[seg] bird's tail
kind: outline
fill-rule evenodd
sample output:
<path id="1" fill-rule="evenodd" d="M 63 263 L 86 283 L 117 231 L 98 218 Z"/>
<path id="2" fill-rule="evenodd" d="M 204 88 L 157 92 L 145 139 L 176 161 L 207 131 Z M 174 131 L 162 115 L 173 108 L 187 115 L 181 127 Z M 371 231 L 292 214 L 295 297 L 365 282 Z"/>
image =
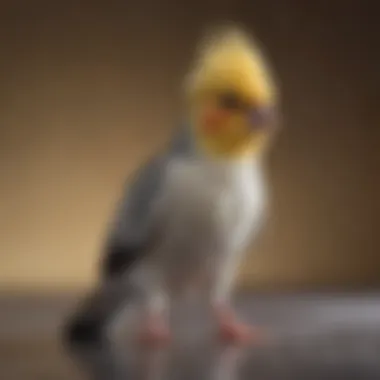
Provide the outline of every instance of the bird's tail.
<path id="1" fill-rule="evenodd" d="M 102 347 L 111 341 L 111 327 L 118 316 L 126 309 L 138 298 L 139 290 L 132 284 L 124 278 L 121 277 L 114 281 L 105 281 L 96 289 L 84 299 L 76 310 L 74 314 L 69 317 L 64 326 L 63 331 L 63 338 L 66 348 L 71 350 L 77 348 L 97 348 Z"/>

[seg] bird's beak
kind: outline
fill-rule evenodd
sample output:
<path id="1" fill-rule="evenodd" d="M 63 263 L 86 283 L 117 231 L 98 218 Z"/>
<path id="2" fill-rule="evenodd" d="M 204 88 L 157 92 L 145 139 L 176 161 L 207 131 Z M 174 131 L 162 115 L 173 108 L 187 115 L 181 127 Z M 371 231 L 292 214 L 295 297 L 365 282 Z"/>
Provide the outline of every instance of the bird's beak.
<path id="1" fill-rule="evenodd" d="M 261 107 L 256 107 L 250 111 L 249 116 L 249 122 L 253 130 L 266 128 L 266 127 L 271 125 L 274 118 L 274 111 L 272 107 L 268 106 L 259 106 Z"/>

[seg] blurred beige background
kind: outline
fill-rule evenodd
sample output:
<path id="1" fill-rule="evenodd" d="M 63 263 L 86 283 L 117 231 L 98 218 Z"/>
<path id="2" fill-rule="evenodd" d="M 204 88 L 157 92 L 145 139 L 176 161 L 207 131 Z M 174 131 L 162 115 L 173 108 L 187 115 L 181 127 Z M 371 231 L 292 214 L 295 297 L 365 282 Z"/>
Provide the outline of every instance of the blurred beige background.
<path id="1" fill-rule="evenodd" d="M 379 109 L 376 94 L 379 82 L 378 47 L 374 20 L 366 2 L 340 1 L 300 2 L 293 0 L 252 2 L 248 1 L 208 0 L 173 4 L 142 0 L 137 2 L 69 2 L 36 1 L 3 2 L 0 8 L 0 216 L 0 291 L 25 291 L 79 289 L 89 286 L 95 279 L 97 260 L 108 222 L 127 175 L 167 139 L 180 115 L 180 81 L 187 68 L 196 41 L 205 24 L 228 17 L 245 22 L 263 41 L 280 79 L 283 95 L 284 127 L 271 158 L 269 175 L 273 189 L 272 218 L 262 240 L 243 268 L 239 282 L 258 287 L 372 286 L 380 284 L 380 235 L 377 231 L 379 180 Z"/>

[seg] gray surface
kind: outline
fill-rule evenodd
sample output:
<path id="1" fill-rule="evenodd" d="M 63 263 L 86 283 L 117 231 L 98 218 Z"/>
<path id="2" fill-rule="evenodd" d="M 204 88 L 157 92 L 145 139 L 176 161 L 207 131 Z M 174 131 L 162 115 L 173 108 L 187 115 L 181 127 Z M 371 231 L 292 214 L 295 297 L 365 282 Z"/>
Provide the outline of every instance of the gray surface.
<path id="1" fill-rule="evenodd" d="M 57 301 L 45 301 L 9 300 L 1 304 L 0 357 L 0 379 L 74 379 L 81 379 L 88 375 L 90 379 L 182 379 L 261 379 L 307 379 L 380 379 L 380 296 L 373 294 L 341 295 L 329 295 L 306 294 L 298 295 L 240 297 L 237 302 L 241 315 L 252 322 L 266 327 L 273 338 L 268 344 L 249 347 L 245 349 L 218 346 L 202 312 L 191 305 L 181 309 L 176 316 L 174 344 L 166 350 L 142 351 L 125 342 L 120 346 L 115 346 L 113 351 L 109 350 L 83 353 L 70 357 L 65 354 L 54 336 L 64 314 L 71 308 L 71 302 Z M 18 332 L 10 326 L 24 321 Z M 29 320 L 26 315 L 35 317 Z M 185 319 L 178 322 L 184 314 Z"/>

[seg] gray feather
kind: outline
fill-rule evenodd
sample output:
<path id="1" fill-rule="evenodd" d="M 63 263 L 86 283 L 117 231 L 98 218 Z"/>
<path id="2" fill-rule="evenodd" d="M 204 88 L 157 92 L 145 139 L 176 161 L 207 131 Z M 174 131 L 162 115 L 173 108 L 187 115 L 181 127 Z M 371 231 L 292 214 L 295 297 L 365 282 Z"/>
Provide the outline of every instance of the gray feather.
<path id="1" fill-rule="evenodd" d="M 164 173 L 168 162 L 177 157 L 193 155 L 195 151 L 191 134 L 189 128 L 185 125 L 176 133 L 164 151 L 154 156 L 144 165 L 137 171 L 127 183 L 125 193 L 118 207 L 119 209 L 115 222 L 112 227 L 110 236 L 110 240 L 114 243 L 116 242 L 125 246 L 131 245 L 135 246 L 144 245 L 149 238 L 150 230 L 150 223 L 152 215 L 152 210 L 155 201 L 160 194 L 164 179 Z"/>

